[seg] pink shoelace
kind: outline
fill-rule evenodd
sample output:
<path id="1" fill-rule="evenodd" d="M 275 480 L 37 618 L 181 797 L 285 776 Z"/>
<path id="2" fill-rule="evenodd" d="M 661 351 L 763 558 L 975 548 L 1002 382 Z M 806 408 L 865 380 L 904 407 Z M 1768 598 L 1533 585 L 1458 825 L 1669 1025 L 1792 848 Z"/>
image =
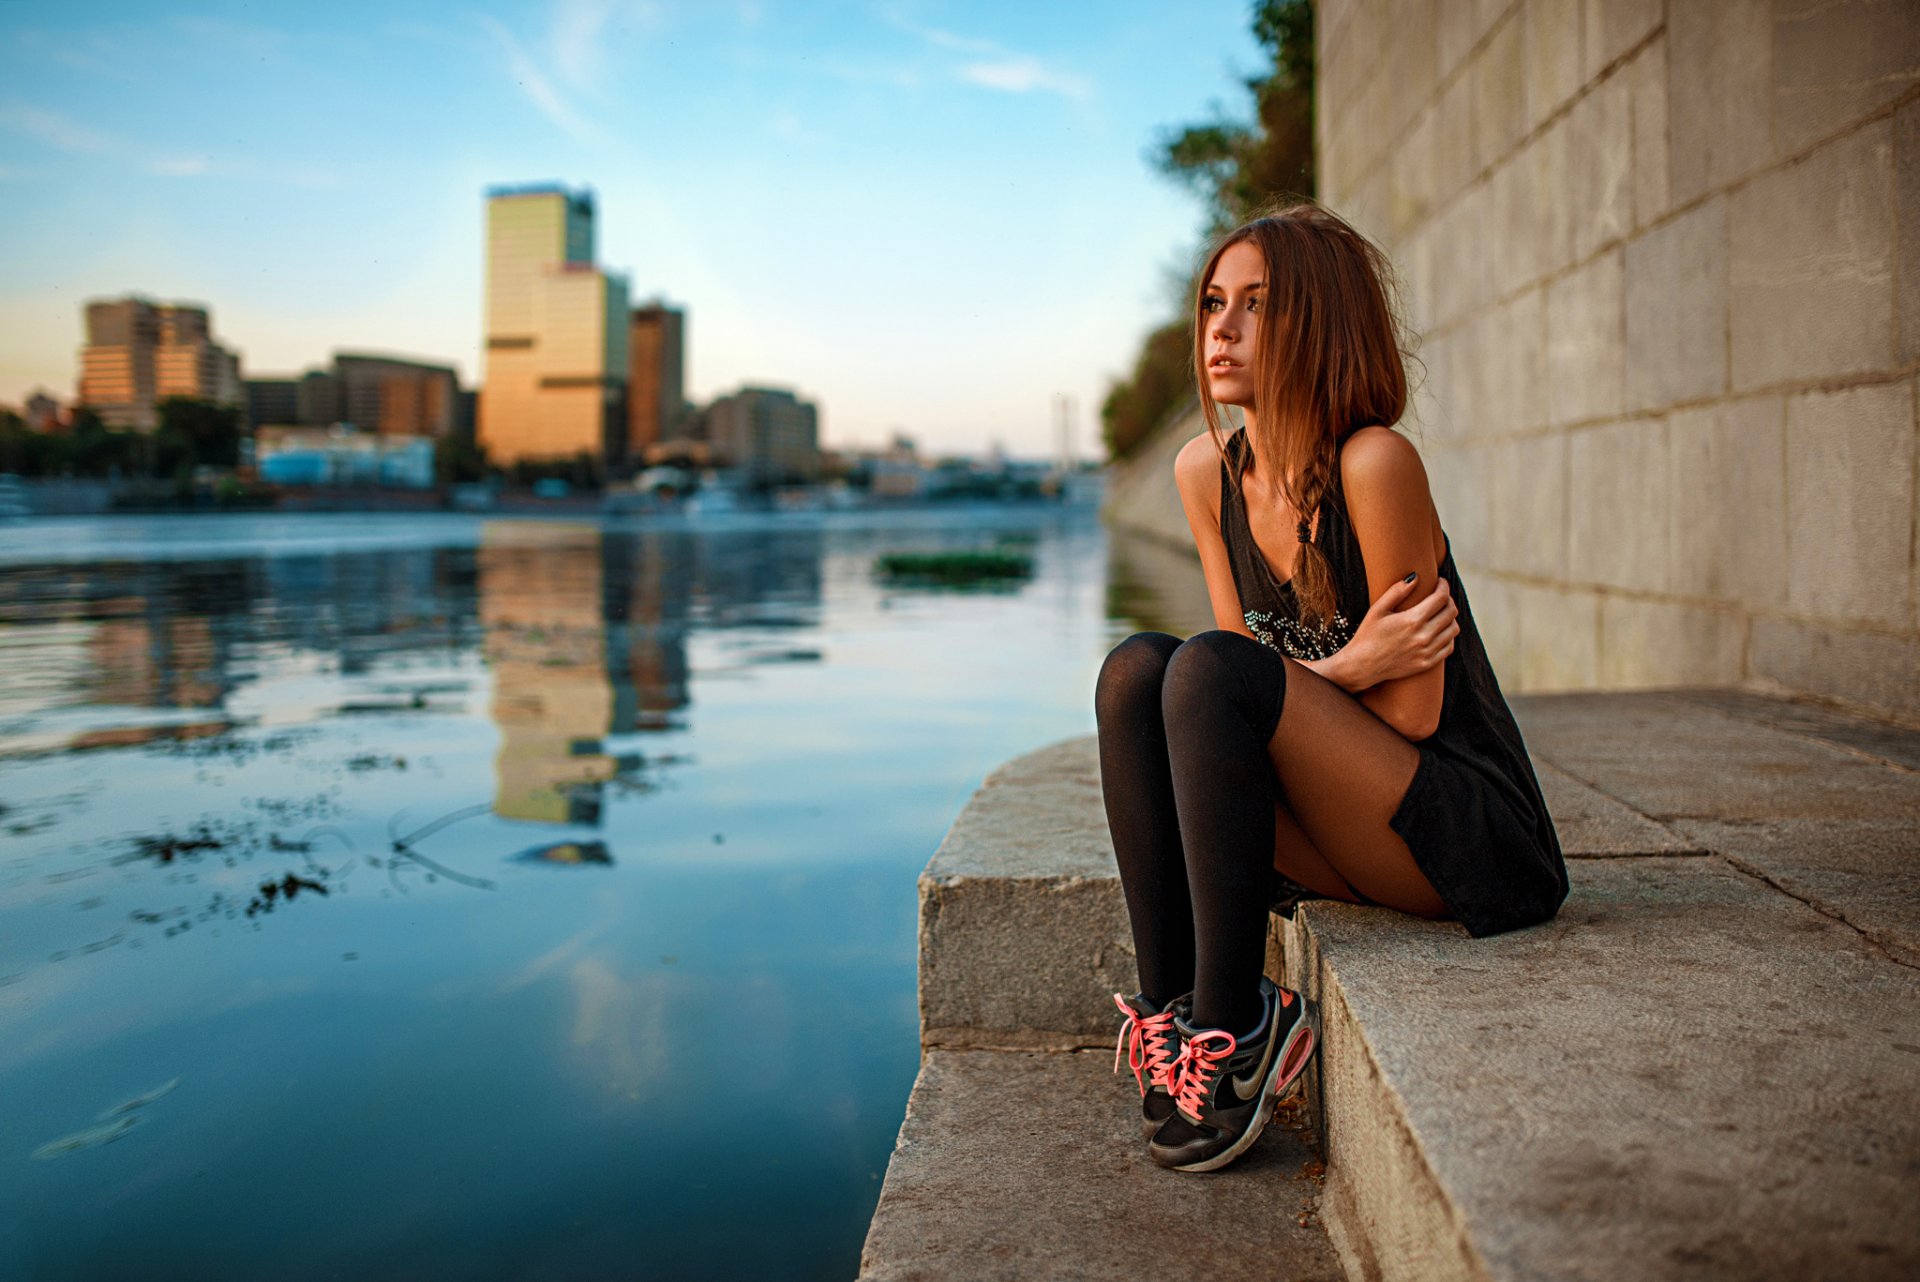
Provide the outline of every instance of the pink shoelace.
<path id="1" fill-rule="evenodd" d="M 1175 1058 L 1171 1049 L 1173 1014 L 1171 1008 L 1142 1019 L 1117 992 L 1113 997 L 1125 1020 L 1117 1039 L 1114 1072 L 1118 1073 L 1123 1054 L 1136 1077 L 1142 1096 L 1146 1094 L 1150 1083 L 1170 1089 L 1172 1064 Z"/>
<path id="2" fill-rule="evenodd" d="M 1238 1043 L 1231 1034 L 1221 1029 L 1209 1029 L 1198 1032 L 1188 1039 L 1172 1063 L 1170 1092 L 1178 1112 L 1190 1122 L 1197 1124 L 1201 1121 L 1200 1111 L 1220 1064 L 1234 1052 Z"/>

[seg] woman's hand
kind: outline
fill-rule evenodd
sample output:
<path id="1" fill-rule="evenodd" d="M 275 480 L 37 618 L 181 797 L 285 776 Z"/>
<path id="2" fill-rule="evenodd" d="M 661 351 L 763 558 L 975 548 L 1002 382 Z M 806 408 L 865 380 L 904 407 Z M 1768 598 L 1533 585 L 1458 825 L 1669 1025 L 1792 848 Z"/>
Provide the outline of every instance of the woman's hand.
<path id="1" fill-rule="evenodd" d="M 1448 579 L 1439 577 L 1433 590 L 1423 599 L 1405 608 L 1401 608 L 1414 586 L 1411 580 L 1396 581 L 1374 601 L 1346 646 L 1342 647 L 1341 685 L 1356 694 L 1380 683 L 1424 671 L 1442 662 L 1452 652 L 1459 629 L 1457 622 L 1458 607 L 1452 600 Z"/>

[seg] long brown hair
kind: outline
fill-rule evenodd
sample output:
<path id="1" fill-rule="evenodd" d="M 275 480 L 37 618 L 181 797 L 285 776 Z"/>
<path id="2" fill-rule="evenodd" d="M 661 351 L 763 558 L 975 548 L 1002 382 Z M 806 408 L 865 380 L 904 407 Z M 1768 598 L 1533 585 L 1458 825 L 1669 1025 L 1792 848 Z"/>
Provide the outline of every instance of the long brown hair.
<path id="1" fill-rule="evenodd" d="M 1267 274 L 1256 346 L 1255 413 L 1246 433 L 1256 459 L 1276 473 L 1276 486 L 1294 510 L 1310 521 L 1333 482 L 1341 442 L 1362 425 L 1396 425 L 1407 408 L 1408 386 L 1405 364 L 1411 346 L 1396 303 L 1398 279 L 1386 254 L 1339 216 L 1310 201 L 1280 207 L 1225 234 L 1213 248 L 1198 281 L 1192 312 L 1195 376 L 1207 428 L 1223 458 L 1226 454 L 1219 406 L 1211 394 L 1206 371 L 1206 291 L 1223 253 L 1235 243 L 1252 242 L 1263 254 Z M 1310 542 L 1301 543 L 1292 582 L 1304 621 L 1320 627 L 1335 613 L 1336 603 L 1332 570 L 1324 553 Z M 1229 468 L 1238 493 L 1240 474 Z"/>

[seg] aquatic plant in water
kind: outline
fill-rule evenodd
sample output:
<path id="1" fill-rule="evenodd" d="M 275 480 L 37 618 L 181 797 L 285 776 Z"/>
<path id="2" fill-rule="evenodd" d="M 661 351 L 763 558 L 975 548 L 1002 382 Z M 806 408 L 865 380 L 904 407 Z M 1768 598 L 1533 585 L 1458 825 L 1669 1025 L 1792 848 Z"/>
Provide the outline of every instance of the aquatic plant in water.
<path id="1" fill-rule="evenodd" d="M 990 549 L 967 549 L 933 552 L 895 552 L 883 554 L 876 559 L 874 570 L 881 578 L 897 582 L 933 584 L 943 586 L 963 586 L 1020 581 L 1031 577 L 1034 562 L 1030 556 L 997 547 Z"/>

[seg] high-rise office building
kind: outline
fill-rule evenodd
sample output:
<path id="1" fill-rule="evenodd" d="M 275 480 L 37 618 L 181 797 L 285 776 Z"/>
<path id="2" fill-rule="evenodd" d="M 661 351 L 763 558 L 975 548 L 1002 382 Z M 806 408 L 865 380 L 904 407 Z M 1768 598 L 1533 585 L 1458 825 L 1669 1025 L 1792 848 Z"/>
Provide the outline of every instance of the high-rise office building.
<path id="1" fill-rule="evenodd" d="M 150 431 L 158 425 L 157 402 L 171 396 L 184 396 L 230 406 L 244 406 L 245 396 L 237 356 L 213 340 L 207 309 L 183 305 L 159 304 L 134 296 L 116 300 L 93 300 L 86 305 L 87 344 L 82 353 L 78 402 L 94 410 L 108 426 Z"/>
<path id="2" fill-rule="evenodd" d="M 715 453 L 722 455 L 750 484 L 767 485 L 816 480 L 819 468 L 817 407 L 786 390 L 748 387 L 713 402 L 705 412 L 706 433 Z"/>
<path id="3" fill-rule="evenodd" d="M 484 374 L 478 410 L 478 440 L 496 464 L 571 457 L 584 452 L 616 465 L 624 460 L 627 435 L 625 400 L 628 365 L 627 282 L 594 266 L 594 205 L 591 191 L 540 185 L 487 190 L 487 261 Z"/>
<path id="4" fill-rule="evenodd" d="M 685 313 L 656 300 L 632 310 L 629 327 L 628 450 L 633 459 L 647 459 L 652 448 L 684 437 L 684 385 Z"/>

